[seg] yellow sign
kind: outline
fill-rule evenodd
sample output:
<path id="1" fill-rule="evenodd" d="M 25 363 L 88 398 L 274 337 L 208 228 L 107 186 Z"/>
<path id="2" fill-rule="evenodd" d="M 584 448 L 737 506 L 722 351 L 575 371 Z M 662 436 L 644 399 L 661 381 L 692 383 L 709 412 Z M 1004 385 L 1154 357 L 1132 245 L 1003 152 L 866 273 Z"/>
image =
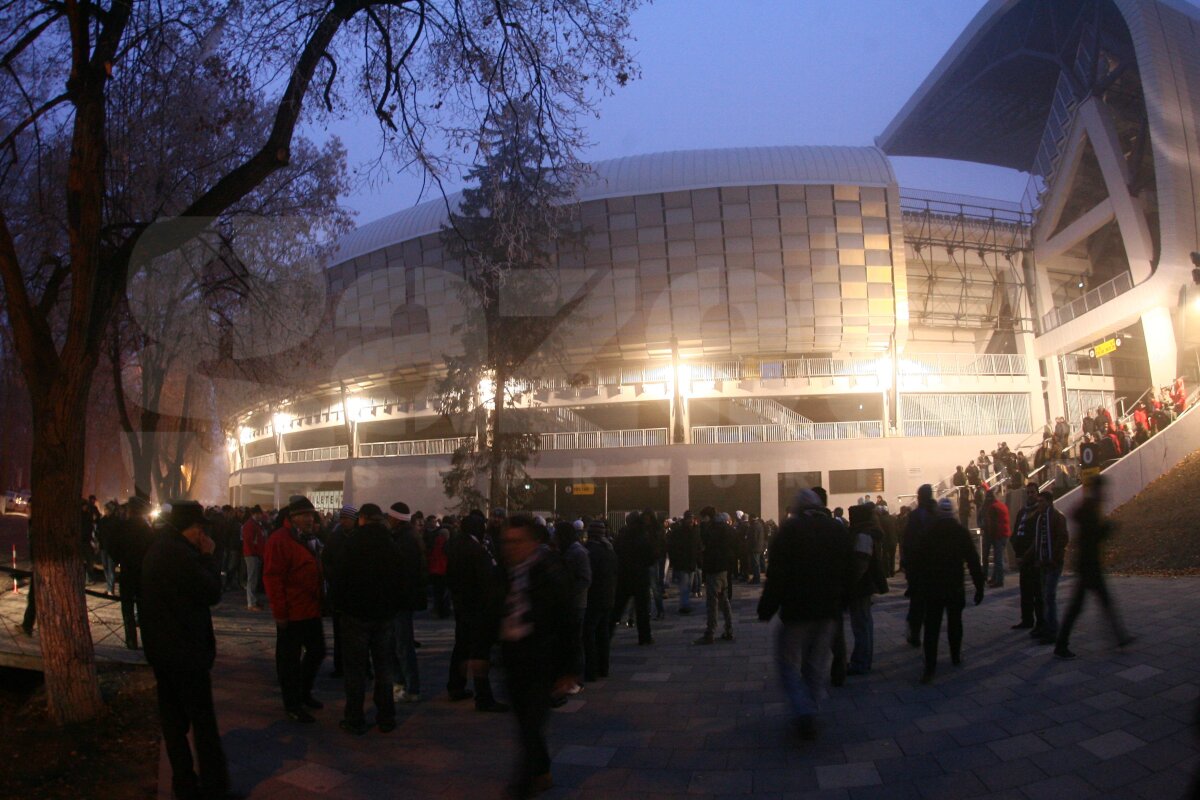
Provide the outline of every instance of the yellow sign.
<path id="1" fill-rule="evenodd" d="M 1092 350 L 1092 358 L 1098 358 L 1108 355 L 1116 351 L 1120 345 L 1120 340 L 1114 337 L 1097 344 Z"/>
<path id="2" fill-rule="evenodd" d="M 577 496 L 594 496 L 596 487 L 594 483 L 579 483 L 577 484 L 572 484 L 570 493 Z"/>

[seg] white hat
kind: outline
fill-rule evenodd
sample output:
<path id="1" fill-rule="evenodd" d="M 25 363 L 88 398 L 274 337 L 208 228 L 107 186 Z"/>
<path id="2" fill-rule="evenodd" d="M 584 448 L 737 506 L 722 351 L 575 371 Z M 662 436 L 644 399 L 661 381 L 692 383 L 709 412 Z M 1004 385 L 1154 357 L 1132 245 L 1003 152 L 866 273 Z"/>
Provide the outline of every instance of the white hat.
<path id="1" fill-rule="evenodd" d="M 580 531 L 584 530 L 585 526 L 581 519 L 577 519 L 572 523 L 573 527 L 576 531 Z"/>

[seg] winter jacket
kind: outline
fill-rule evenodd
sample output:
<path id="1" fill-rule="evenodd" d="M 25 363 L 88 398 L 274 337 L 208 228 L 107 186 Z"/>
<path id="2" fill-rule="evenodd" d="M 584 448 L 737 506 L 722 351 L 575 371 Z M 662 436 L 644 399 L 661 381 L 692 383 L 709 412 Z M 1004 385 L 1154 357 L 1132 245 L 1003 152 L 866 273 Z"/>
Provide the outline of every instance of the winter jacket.
<path id="1" fill-rule="evenodd" d="M 1033 547 L 1027 551 L 1022 560 L 1029 560 L 1044 568 L 1051 567 L 1061 571 L 1065 563 L 1065 555 L 1069 539 L 1065 516 L 1052 506 L 1040 514 L 1035 509 L 1030 512 L 1026 526 L 1033 522 L 1035 535 Z"/>
<path id="2" fill-rule="evenodd" d="M 698 565 L 701 551 L 701 541 L 699 525 L 689 525 L 679 522 L 671 528 L 667 542 L 667 550 L 673 569 L 682 572 L 694 572 Z"/>
<path id="3" fill-rule="evenodd" d="M 411 568 L 405 564 L 405 557 L 392 538 L 390 531 L 382 523 L 373 523 L 356 529 L 352 535 L 345 538 L 342 551 L 334 566 L 336 573 L 332 581 L 338 588 L 338 606 L 340 613 L 364 621 L 382 621 L 392 619 L 407 603 L 407 588 L 404 581 Z"/>
<path id="4" fill-rule="evenodd" d="M 587 607 L 595 609 L 612 608 L 615 603 L 617 574 L 618 567 L 616 554 L 611 543 L 602 538 L 589 536 L 586 547 L 589 558 L 591 573 L 591 582 L 588 589 Z"/>
<path id="5" fill-rule="evenodd" d="M 789 518 L 768 546 L 768 575 L 756 610 L 761 620 L 768 620 L 778 612 L 783 623 L 838 618 L 855 579 L 854 537 L 824 509 L 811 509 Z"/>
<path id="6" fill-rule="evenodd" d="M 579 542 L 575 541 L 561 555 L 564 566 L 570 578 L 574 609 L 586 609 L 588 605 L 588 598 L 589 588 L 592 581 L 592 574 L 589 556 L 585 547 Z"/>
<path id="7" fill-rule="evenodd" d="M 918 576 L 915 592 L 918 596 L 928 601 L 942 602 L 955 607 L 965 606 L 963 570 L 964 562 L 968 568 L 977 590 L 982 590 L 985 582 L 979 556 L 969 533 L 954 517 L 943 517 L 938 518 L 919 540 L 910 558 L 914 574 Z"/>
<path id="8" fill-rule="evenodd" d="M 294 528 L 286 521 L 284 526 L 272 533 L 266 543 L 264 561 L 263 582 L 267 592 L 273 616 L 276 621 L 288 622 L 313 619 L 321 617 L 322 583 L 322 571 L 317 556 L 295 537 Z"/>
<path id="9" fill-rule="evenodd" d="M 1028 503 L 1018 510 L 1012 521 L 1011 528 L 1011 543 L 1015 555 L 1020 560 L 1033 546 L 1035 534 L 1034 524 L 1035 504 Z"/>
<path id="10" fill-rule="evenodd" d="M 139 618 L 146 658 L 156 668 L 168 670 L 212 669 L 215 657 L 215 641 L 210 610 L 221 598 L 222 583 L 217 562 L 212 555 L 204 555 L 186 539 L 172 530 L 156 537 L 143 562 Z"/>
<path id="11" fill-rule="evenodd" d="M 140 597 L 144 559 L 157 538 L 147 521 L 142 517 L 119 521 L 111 535 L 108 552 L 110 556 L 120 567 L 119 580 L 121 595 L 135 598 Z"/>
<path id="12" fill-rule="evenodd" d="M 480 541 L 466 532 L 458 532 L 447 544 L 447 585 L 451 592 L 456 620 L 456 629 L 465 639 L 469 659 L 487 660 L 493 643 L 504 598 L 504 577 L 492 556 Z"/>
<path id="13" fill-rule="evenodd" d="M 623 584 L 633 587 L 638 587 L 650 584 L 648 569 L 656 560 L 652 544 L 640 521 L 635 519 L 633 523 L 621 529 L 616 538 L 614 546 L 618 562 L 618 577 Z"/>
<path id="14" fill-rule="evenodd" d="M 992 506 L 990 513 L 992 517 L 992 535 L 997 538 L 1007 539 L 1010 535 L 1010 514 L 1007 504 L 1002 502 L 997 501 Z"/>
<path id="15" fill-rule="evenodd" d="M 390 532 L 403 558 L 403 569 L 402 582 L 404 589 L 404 602 L 401 610 L 410 611 L 419 611 L 428 608 L 427 568 L 423 547 L 423 540 L 408 522 L 402 522 Z"/>
<path id="16" fill-rule="evenodd" d="M 736 570 L 738 554 L 738 546 L 735 529 L 726 523 L 714 520 L 702 523 L 700 534 L 703 548 L 702 555 L 702 568 L 706 575 L 712 575 L 722 572 L 732 572 Z"/>
<path id="17" fill-rule="evenodd" d="M 509 571 L 509 599 L 515 599 L 517 580 L 525 583 L 524 599 L 527 608 L 520 616 L 528 634 L 516 640 L 508 639 L 502 642 L 504 656 L 509 669 L 536 670 L 551 679 L 570 674 L 573 668 L 574 648 L 571 642 L 571 597 L 570 580 L 558 555 L 545 548 L 540 548 L 531 563 L 519 566 Z M 503 640 L 505 627 L 502 623 L 500 636 Z M 523 578 L 518 572 L 525 569 Z"/>
<path id="18" fill-rule="evenodd" d="M 242 526 L 241 532 L 242 544 L 242 553 L 244 557 L 254 556 L 262 558 L 264 554 L 267 537 L 266 531 L 260 522 L 250 518 Z"/>

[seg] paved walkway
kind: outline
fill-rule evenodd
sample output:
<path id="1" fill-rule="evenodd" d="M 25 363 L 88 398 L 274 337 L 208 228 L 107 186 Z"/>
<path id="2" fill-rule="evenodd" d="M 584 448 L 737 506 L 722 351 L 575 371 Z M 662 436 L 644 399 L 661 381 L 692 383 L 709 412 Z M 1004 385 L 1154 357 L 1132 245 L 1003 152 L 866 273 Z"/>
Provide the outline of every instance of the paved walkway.
<path id="1" fill-rule="evenodd" d="M 1122 612 L 1141 638 L 1125 651 L 1115 650 L 1096 608 L 1085 610 L 1072 645 L 1080 658 L 1062 663 L 1010 626 L 1017 619 L 1015 586 L 991 592 L 981 607 L 967 609 L 963 667 L 951 667 L 944 643 L 938 678 L 932 686 L 919 686 L 920 656 L 902 641 L 904 601 L 899 590 L 878 600 L 876 671 L 832 692 L 820 741 L 802 744 L 789 735 L 788 713 L 773 670 L 769 626 L 755 620 L 757 587 L 736 587 L 736 643 L 700 647 L 689 644 L 703 628 L 702 617 L 674 614 L 654 626 L 655 646 L 637 647 L 633 630 L 620 627 L 614 643 L 612 675 L 552 714 L 550 733 L 556 788 L 547 797 L 616 798 L 752 794 L 757 797 L 888 798 L 1008 797 L 1065 800 L 1086 797 L 1183 798 L 1200 756 L 1191 725 L 1200 695 L 1200 579 L 1125 578 L 1112 581 Z M 243 611 L 233 593 L 221 613 L 216 676 L 218 714 L 236 785 L 256 798 L 495 797 L 502 793 L 514 756 L 514 722 L 509 715 L 476 714 L 470 702 L 451 704 L 444 689 L 452 626 L 429 618 L 418 621 L 424 703 L 402 707 L 396 732 L 353 737 L 338 730 L 342 692 L 325 665 L 315 693 L 327 703 L 314 727 L 284 721 L 273 678 L 270 616 Z M 169 786 L 164 759 L 161 787 Z"/>

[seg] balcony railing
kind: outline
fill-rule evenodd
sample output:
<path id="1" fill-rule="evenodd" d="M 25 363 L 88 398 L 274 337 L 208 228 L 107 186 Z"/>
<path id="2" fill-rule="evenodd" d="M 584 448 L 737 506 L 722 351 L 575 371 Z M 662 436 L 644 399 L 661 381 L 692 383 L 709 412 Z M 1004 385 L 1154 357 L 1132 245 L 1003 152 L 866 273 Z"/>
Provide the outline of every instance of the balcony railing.
<path id="1" fill-rule="evenodd" d="M 1019 354 L 954 354 L 919 354 L 907 355 L 898 361 L 898 371 L 900 375 L 957 375 L 980 376 L 1025 376 L 1027 372 L 1026 356 Z"/>
<path id="2" fill-rule="evenodd" d="M 285 463 L 317 462 L 344 459 L 348 457 L 348 449 L 347 445 L 293 450 L 285 452 Z"/>
<path id="3" fill-rule="evenodd" d="M 1110 359 L 1100 358 L 1091 358 L 1087 356 L 1072 353 L 1063 356 L 1063 364 L 1065 372 L 1069 374 L 1096 376 L 1113 376 L 1113 364 Z"/>
<path id="4" fill-rule="evenodd" d="M 418 456 L 431 455 L 446 455 L 451 454 L 462 445 L 470 441 L 470 437 L 452 437 L 447 438 L 420 440 L 363 443 L 359 443 L 359 458 Z"/>
<path id="5" fill-rule="evenodd" d="M 251 468 L 277 464 L 277 455 L 274 453 L 267 454 L 248 458 L 245 461 L 245 468 Z"/>
<path id="6" fill-rule="evenodd" d="M 1051 310 L 1041 318 L 1041 333 L 1044 334 L 1110 301 L 1133 288 L 1132 278 L 1129 273 L 1125 272 L 1087 292 L 1066 305 Z"/>
<path id="7" fill-rule="evenodd" d="M 541 450 L 563 450 L 609 448 L 661 446 L 668 443 L 667 428 L 660 428 L 588 431 L 541 434 Z"/>
<path id="8" fill-rule="evenodd" d="M 882 438 L 882 421 L 871 421 L 815 423 L 800 425 L 761 424 L 757 425 L 695 426 L 691 428 L 692 444 L 728 444 L 801 441 L 827 441 L 849 439 Z"/>

